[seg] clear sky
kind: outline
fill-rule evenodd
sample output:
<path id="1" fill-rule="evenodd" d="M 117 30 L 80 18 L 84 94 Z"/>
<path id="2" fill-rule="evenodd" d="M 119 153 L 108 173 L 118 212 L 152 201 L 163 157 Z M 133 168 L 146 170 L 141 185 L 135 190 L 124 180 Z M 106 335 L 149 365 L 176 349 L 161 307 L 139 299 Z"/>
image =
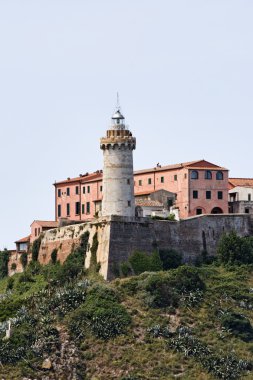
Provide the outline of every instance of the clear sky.
<path id="1" fill-rule="evenodd" d="M 102 168 L 102 153 L 99 149 L 99 138 L 105 133 L 116 102 L 116 92 L 119 91 L 122 110 L 131 129 L 137 140 L 137 149 L 134 154 L 135 169 L 152 167 L 158 162 L 163 165 L 204 158 L 212 162 L 229 168 L 231 176 L 252 177 L 253 111 L 253 0 L 30 0 L 0 0 L 0 205 L 0 249 L 4 247 L 13 248 L 13 241 L 29 234 L 31 222 L 35 219 L 52 220 L 54 216 L 54 181 Z"/>

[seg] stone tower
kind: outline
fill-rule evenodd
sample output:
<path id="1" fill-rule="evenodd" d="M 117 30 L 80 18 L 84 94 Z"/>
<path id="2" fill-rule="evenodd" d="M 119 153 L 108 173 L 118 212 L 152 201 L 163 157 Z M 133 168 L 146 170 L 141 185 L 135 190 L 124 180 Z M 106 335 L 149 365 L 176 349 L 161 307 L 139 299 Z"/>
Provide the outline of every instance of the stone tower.
<path id="1" fill-rule="evenodd" d="M 100 146 L 103 151 L 104 158 L 103 181 L 103 191 L 102 212 L 102 216 L 106 216 L 115 215 L 132 217 L 135 216 L 134 186 L 133 165 L 133 151 L 136 146 L 136 140 L 128 129 L 125 124 L 125 119 L 118 107 L 111 120 L 111 125 L 107 131 L 106 137 L 102 138 L 101 137 Z"/>

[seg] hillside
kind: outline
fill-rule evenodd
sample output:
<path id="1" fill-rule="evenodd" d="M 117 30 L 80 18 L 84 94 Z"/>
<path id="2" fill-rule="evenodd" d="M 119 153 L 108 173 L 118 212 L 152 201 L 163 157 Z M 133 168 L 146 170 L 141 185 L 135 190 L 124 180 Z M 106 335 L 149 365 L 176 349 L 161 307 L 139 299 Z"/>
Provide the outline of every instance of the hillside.
<path id="1" fill-rule="evenodd" d="M 253 266 L 249 265 L 225 267 L 217 264 L 205 265 L 198 267 L 182 266 L 167 271 L 147 272 L 128 278 L 117 279 L 111 283 L 106 283 L 94 272 L 89 274 L 81 269 L 81 257 L 78 252 L 72 254 L 64 265 L 52 264 L 42 267 L 36 262 L 31 263 L 24 273 L 0 280 L 0 371 L 1 379 L 9 380 L 22 379 L 82 379 L 103 380 L 110 379 L 127 380 L 203 379 L 252 379 L 253 333 L 252 323 L 253 297 Z M 11 339 L 5 340 L 6 321 L 11 318 L 12 324 Z"/>

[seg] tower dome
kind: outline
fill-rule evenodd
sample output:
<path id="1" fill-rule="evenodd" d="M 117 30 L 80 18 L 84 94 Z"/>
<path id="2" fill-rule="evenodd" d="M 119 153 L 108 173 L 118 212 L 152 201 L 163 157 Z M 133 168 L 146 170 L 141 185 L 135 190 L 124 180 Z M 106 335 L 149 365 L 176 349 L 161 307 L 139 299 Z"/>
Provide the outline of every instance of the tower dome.
<path id="1" fill-rule="evenodd" d="M 112 128 L 115 129 L 120 130 L 118 129 L 124 130 L 125 128 L 125 119 L 121 112 L 119 108 L 118 108 L 116 112 L 113 115 L 111 119 L 112 119 Z"/>

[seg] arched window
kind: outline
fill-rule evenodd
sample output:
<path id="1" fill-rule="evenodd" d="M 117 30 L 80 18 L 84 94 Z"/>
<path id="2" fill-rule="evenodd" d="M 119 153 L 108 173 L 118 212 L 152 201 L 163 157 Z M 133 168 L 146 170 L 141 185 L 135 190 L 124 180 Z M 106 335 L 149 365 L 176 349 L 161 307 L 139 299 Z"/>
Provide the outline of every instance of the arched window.
<path id="1" fill-rule="evenodd" d="M 223 180 L 223 173 L 220 171 L 219 170 L 216 174 L 216 180 Z"/>
<path id="2" fill-rule="evenodd" d="M 211 171 L 207 170 L 205 172 L 205 179 L 212 179 L 212 175 Z"/>
<path id="3" fill-rule="evenodd" d="M 198 171 L 194 170 L 191 172 L 191 179 L 195 179 L 193 180 L 198 179 Z"/>

